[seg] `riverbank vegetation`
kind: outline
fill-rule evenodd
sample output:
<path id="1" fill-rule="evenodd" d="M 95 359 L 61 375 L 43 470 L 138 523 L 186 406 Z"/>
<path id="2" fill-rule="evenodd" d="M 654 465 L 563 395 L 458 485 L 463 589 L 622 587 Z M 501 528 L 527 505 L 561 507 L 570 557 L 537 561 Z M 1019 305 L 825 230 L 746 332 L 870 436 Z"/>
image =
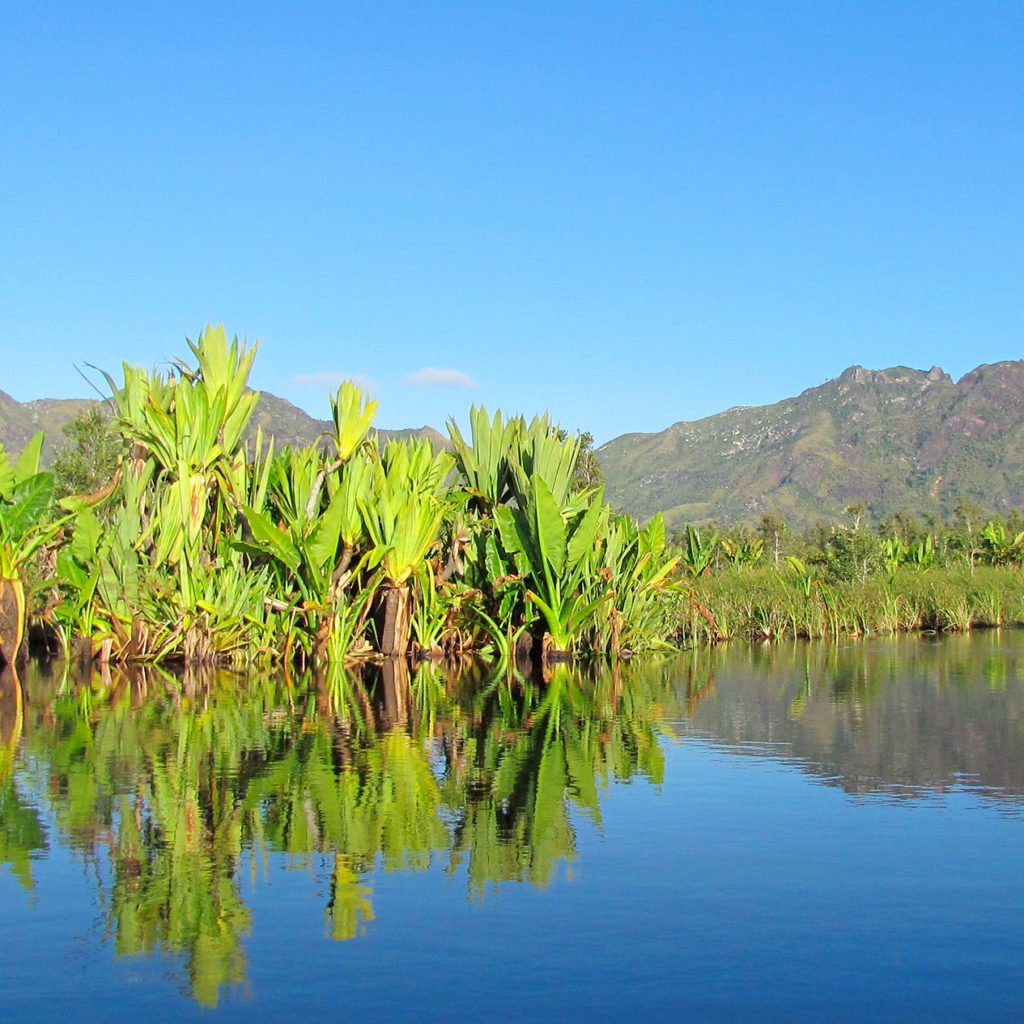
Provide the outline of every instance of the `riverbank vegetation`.
<path id="1" fill-rule="evenodd" d="M 27 621 L 49 649 L 98 663 L 340 663 L 379 657 L 483 654 L 509 663 L 528 657 L 545 664 L 569 657 L 608 657 L 737 638 L 766 640 L 1024 624 L 1024 517 L 989 517 L 964 500 L 951 524 L 900 515 L 872 526 L 866 506 L 850 505 L 848 524 L 821 524 L 797 536 L 777 517 L 765 515 L 756 528 L 691 525 L 668 538 L 660 515 L 642 526 L 607 506 L 587 435 L 569 435 L 545 416 L 527 419 L 472 409 L 466 434 L 451 420 L 448 446 L 439 449 L 420 437 L 380 440 L 373 429 L 376 403 L 349 381 L 331 397 L 331 430 L 317 445 L 282 449 L 249 427 L 259 398 L 247 385 L 257 348 L 227 338 L 222 327 L 209 327 L 167 374 L 125 365 L 120 382 L 108 377 L 110 416 L 85 412 L 73 424 L 51 472 L 41 469 L 42 436 L 36 436 L 15 461 L 0 449 L 0 658 L 11 662 L 22 646 Z"/>
<path id="2" fill-rule="evenodd" d="M 545 416 L 530 420 L 472 410 L 468 439 L 452 421 L 450 447 L 436 451 L 426 439 L 402 438 L 380 443 L 372 429 L 377 404 L 349 381 L 331 398 L 333 431 L 317 445 L 276 450 L 272 440 L 246 433 L 259 396 L 246 386 L 257 349 L 227 339 L 223 327 L 209 328 L 190 347 L 192 357 L 163 374 L 125 365 L 121 382 L 108 378 L 116 456 L 112 478 L 100 474 L 87 489 L 82 467 L 95 449 L 110 463 L 112 451 L 96 421 L 78 423 L 73 487 L 40 468 L 41 436 L 14 463 L 0 452 L 0 650 L 11 661 L 20 648 L 27 608 L 37 627 L 82 660 L 106 662 L 244 662 L 333 663 L 376 656 L 484 652 L 506 659 L 528 654 L 546 662 L 575 655 L 612 655 L 664 646 L 672 632 L 671 577 L 676 565 L 658 516 L 644 527 L 611 511 L 580 460 L 582 438 L 565 434 Z"/>
<path id="3" fill-rule="evenodd" d="M 953 522 L 920 522 L 911 516 L 899 516 L 870 528 L 863 506 L 851 506 L 851 524 L 822 524 L 795 535 L 777 517 L 765 516 L 756 530 L 743 526 L 719 533 L 714 527 L 688 527 L 672 539 L 691 578 L 688 594 L 679 611 L 678 635 L 685 643 L 712 643 L 734 638 L 765 640 L 874 635 L 924 630 L 961 632 L 976 628 L 1024 625 L 1024 525 L 1019 516 L 985 517 L 965 501 Z"/>

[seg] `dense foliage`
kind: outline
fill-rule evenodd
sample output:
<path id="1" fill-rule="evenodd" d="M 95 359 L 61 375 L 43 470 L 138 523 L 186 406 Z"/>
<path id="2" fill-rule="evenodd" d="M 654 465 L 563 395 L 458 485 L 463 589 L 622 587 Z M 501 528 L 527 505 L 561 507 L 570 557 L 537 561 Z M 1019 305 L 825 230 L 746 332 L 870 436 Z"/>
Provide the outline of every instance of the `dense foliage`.
<path id="1" fill-rule="evenodd" d="M 1019 515 L 987 518 L 969 502 L 961 502 L 951 523 L 933 519 L 926 523 L 909 514 L 897 515 L 870 527 L 867 507 L 849 506 L 850 525 L 819 524 L 797 535 L 775 516 L 764 516 L 756 529 L 739 526 L 723 532 L 712 526 L 690 527 L 672 536 L 692 580 L 688 600 L 680 607 L 679 634 L 689 642 L 715 642 L 735 637 L 758 639 L 863 635 L 929 629 L 960 632 L 976 627 L 1024 623 L 1024 521 Z"/>
<path id="2" fill-rule="evenodd" d="M 259 396 L 246 386 L 256 352 L 211 326 L 190 346 L 193 362 L 178 361 L 167 375 L 125 365 L 120 383 L 109 379 L 112 415 L 86 411 L 66 431 L 68 442 L 50 473 L 40 470 L 41 434 L 13 464 L 0 448 L 0 658 L 14 660 L 27 619 L 84 660 L 326 663 L 378 656 L 483 652 L 503 659 L 609 655 L 736 637 L 835 636 L 927 628 L 958 629 L 1023 621 L 1024 516 L 988 517 L 970 501 L 960 501 L 950 522 L 899 513 L 873 525 L 867 505 L 849 505 L 847 525 L 818 524 L 797 535 L 776 515 L 764 515 L 757 526 L 691 525 L 667 539 L 660 515 L 641 526 L 607 506 L 589 435 L 570 436 L 544 415 L 531 420 L 471 409 L 468 436 L 451 420 L 447 448 L 413 436 L 381 440 L 372 428 L 377 405 L 349 381 L 331 398 L 331 429 L 319 444 L 280 448 L 249 430 Z"/>
<path id="3" fill-rule="evenodd" d="M 120 383 L 108 378 L 115 413 L 107 433 L 99 413 L 76 424 L 62 462 L 59 494 L 53 474 L 39 471 L 40 436 L 13 467 L 0 449 L 0 592 L 19 631 L 0 632 L 0 649 L 9 661 L 18 651 L 28 591 L 35 591 L 35 617 L 87 660 L 203 662 L 265 658 L 306 663 L 405 653 L 411 648 L 434 653 L 490 649 L 505 657 L 528 650 L 548 660 L 562 655 L 615 654 L 664 644 L 674 628 L 668 598 L 673 567 L 660 517 L 641 527 L 607 507 L 589 456 L 589 438 L 567 435 L 545 416 L 531 420 L 471 410 L 469 440 L 451 423 L 451 447 L 438 452 L 426 439 L 400 438 L 381 443 L 371 429 L 377 405 L 349 381 L 332 398 L 332 431 L 322 444 L 277 450 L 258 433 L 252 445 L 245 439 L 259 396 L 246 386 L 257 349 L 227 339 L 223 327 L 209 327 L 167 375 L 125 365 Z"/>

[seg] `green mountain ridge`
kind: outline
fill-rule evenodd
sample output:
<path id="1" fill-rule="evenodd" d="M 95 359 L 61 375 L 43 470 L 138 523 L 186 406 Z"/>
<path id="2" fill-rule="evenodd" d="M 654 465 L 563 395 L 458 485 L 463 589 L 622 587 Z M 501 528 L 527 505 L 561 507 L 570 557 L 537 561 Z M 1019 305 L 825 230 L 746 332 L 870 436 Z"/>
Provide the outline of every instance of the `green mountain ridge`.
<path id="1" fill-rule="evenodd" d="M 863 502 L 878 519 L 899 512 L 950 515 L 958 501 L 965 498 L 989 510 L 1019 508 L 1024 502 L 1024 360 L 981 365 L 955 382 L 937 366 L 926 372 L 901 366 L 875 371 L 852 365 L 838 377 L 773 405 L 735 408 L 692 422 L 681 421 L 658 433 L 624 435 L 603 445 L 596 454 L 607 481 L 607 495 L 616 508 L 644 518 L 661 511 L 669 525 L 715 520 L 723 524 L 755 521 L 765 514 L 777 514 L 792 525 L 842 518 L 848 505 Z"/>
<path id="2" fill-rule="evenodd" d="M 955 382 L 938 366 L 926 371 L 900 366 L 876 371 L 853 365 L 836 378 L 772 405 L 734 408 L 696 421 L 679 421 L 661 432 L 625 434 L 601 446 L 595 454 L 607 481 L 607 497 L 617 509 L 645 519 L 661 511 L 670 526 L 713 520 L 723 524 L 756 521 L 766 514 L 776 514 L 793 526 L 844 518 L 846 507 L 863 502 L 877 519 L 899 512 L 948 516 L 964 498 L 990 511 L 1024 507 L 1024 359 L 981 365 Z M 44 461 L 50 462 L 63 443 L 62 427 L 95 401 L 87 399 L 41 399 L 21 404 L 0 390 L 0 444 L 17 454 L 34 432 L 45 431 Z M 263 391 L 250 429 L 274 436 L 278 445 L 306 445 L 326 436 L 333 426 L 279 397 Z M 437 447 L 448 443 L 444 434 L 428 426 L 416 429 L 379 431 L 379 436 L 424 436 Z"/>

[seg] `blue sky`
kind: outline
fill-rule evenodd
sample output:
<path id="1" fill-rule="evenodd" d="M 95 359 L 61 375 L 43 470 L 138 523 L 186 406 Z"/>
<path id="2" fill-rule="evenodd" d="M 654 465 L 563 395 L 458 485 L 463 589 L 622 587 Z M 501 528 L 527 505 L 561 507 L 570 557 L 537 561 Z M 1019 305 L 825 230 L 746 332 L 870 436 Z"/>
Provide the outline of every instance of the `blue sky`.
<path id="1" fill-rule="evenodd" d="M 332 382 L 347 376 L 366 381 L 380 400 L 379 426 L 442 425 L 475 403 L 529 414 L 547 408 L 566 428 L 591 430 L 600 443 L 628 430 L 658 430 L 735 406 L 774 402 L 837 375 L 848 365 L 942 367 L 957 377 L 979 363 L 1024 356 L 1024 2 L 877 2 L 525 3 L 7 3 L 0 16 L 0 388 L 20 400 L 88 393 L 75 367 L 91 363 L 117 374 L 122 360 L 151 367 L 188 352 L 184 343 L 211 320 L 261 345 L 251 382 L 326 417 Z"/>

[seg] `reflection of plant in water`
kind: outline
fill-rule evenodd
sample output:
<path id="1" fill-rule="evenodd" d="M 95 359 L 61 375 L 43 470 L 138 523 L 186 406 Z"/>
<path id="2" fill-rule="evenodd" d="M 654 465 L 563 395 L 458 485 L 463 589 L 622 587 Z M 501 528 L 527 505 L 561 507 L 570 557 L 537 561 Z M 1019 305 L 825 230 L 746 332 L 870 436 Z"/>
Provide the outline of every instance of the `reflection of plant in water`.
<path id="1" fill-rule="evenodd" d="M 371 898 L 372 891 L 352 865 L 350 856 L 336 852 L 331 883 L 331 894 L 327 909 L 331 936 L 335 941 L 345 941 L 363 933 L 362 925 L 375 919 Z"/>
<path id="2" fill-rule="evenodd" d="M 271 739 L 264 712 L 276 703 L 276 694 L 256 691 L 246 700 L 220 686 L 189 707 L 170 678 L 155 673 L 148 682 L 157 693 L 135 711 L 127 698 L 134 687 L 115 686 L 121 699 L 109 700 L 85 686 L 55 699 L 49 737 L 41 730 L 29 738 L 34 753 L 49 756 L 49 791 L 59 829 L 89 857 L 109 856 L 114 878 L 106 900 L 108 923 L 117 953 L 127 955 L 163 951 L 184 956 L 194 996 L 201 1003 L 215 1006 L 221 986 L 245 980 L 245 961 L 240 939 L 249 929 L 249 917 L 234 880 L 236 861 L 243 844 L 242 815 L 235 798 L 262 761 Z"/>
<path id="3" fill-rule="evenodd" d="M 439 812 L 440 797 L 424 746 L 398 729 L 377 737 L 319 728 L 300 735 L 247 789 L 244 806 L 259 820 L 250 820 L 251 827 L 258 828 L 264 846 L 300 857 L 321 850 L 343 851 L 357 871 L 369 871 L 380 856 L 386 870 L 426 867 L 433 851 L 443 848 L 445 836 Z"/>
<path id="4" fill-rule="evenodd" d="M 0 671 L 0 865 L 7 863 L 23 888 L 33 890 L 34 884 L 31 869 L 31 857 L 47 848 L 46 836 L 35 808 L 26 802 L 16 788 L 14 772 L 17 752 L 23 726 L 23 710 L 21 684 L 14 666 L 6 665 Z"/>
<path id="5" fill-rule="evenodd" d="M 681 660 L 686 664 L 686 712 L 688 717 L 692 718 L 699 704 L 715 692 L 715 664 L 721 654 L 721 649 L 695 648 L 685 654 Z"/>
<path id="6" fill-rule="evenodd" d="M 600 787 L 639 774 L 660 782 L 664 766 L 657 732 L 674 679 L 618 667 L 594 679 L 565 664 L 552 667 L 547 683 L 458 675 L 428 664 L 418 666 L 410 680 L 404 663 L 385 667 L 375 685 L 334 665 L 326 674 L 280 683 L 234 677 L 178 679 L 158 671 L 126 676 L 113 670 L 82 685 L 35 688 L 41 704 L 30 708 L 24 741 L 35 762 L 47 765 L 46 793 L 59 832 L 89 860 L 110 859 L 112 883 L 102 896 L 115 949 L 121 955 L 161 952 L 183 958 L 196 1000 L 214 1006 L 223 987 L 244 982 L 246 965 L 242 941 L 252 924 L 234 877 L 242 851 L 279 852 L 312 865 L 314 854 L 332 854 L 327 915 L 329 936 L 339 940 L 357 937 L 374 918 L 369 872 L 425 869 L 446 851 L 449 871 L 465 865 L 471 896 L 505 880 L 548 884 L 560 863 L 576 857 L 575 812 L 601 825 Z M 16 814 L 0 816 L 0 843 L 43 843 L 18 827 Z M 11 788 L 0 774 L 0 795 Z"/>
<path id="7" fill-rule="evenodd" d="M 231 768 L 241 769 L 240 759 L 231 757 L 237 740 L 246 735 L 237 722 L 217 720 L 217 730 L 225 730 L 227 742 L 213 746 L 208 715 L 182 717 L 176 744 L 166 734 L 155 737 L 159 744 L 132 793 L 120 793 L 111 852 L 114 866 L 114 881 L 110 902 L 110 918 L 118 954 L 138 954 L 161 947 L 186 953 L 195 998 L 206 1005 L 215 1005 L 221 985 L 241 982 L 245 976 L 245 960 L 239 939 L 249 931 L 249 916 L 234 882 L 234 869 L 241 846 L 241 813 L 223 784 Z"/>
<path id="8" fill-rule="evenodd" d="M 446 801 L 458 807 L 449 871 L 466 862 L 472 895 L 482 895 L 488 885 L 515 879 L 542 885 L 549 883 L 560 860 L 573 860 L 577 845 L 570 811 L 574 805 L 600 826 L 601 819 L 598 784 L 641 773 L 658 782 L 663 776 L 663 755 L 657 741 L 655 705 L 643 687 L 623 686 L 619 668 L 595 680 L 584 680 L 577 670 L 565 664 L 554 666 L 546 687 L 523 683 L 515 696 L 503 684 L 491 707 L 494 715 L 476 721 L 465 734 L 446 737 Z"/>

